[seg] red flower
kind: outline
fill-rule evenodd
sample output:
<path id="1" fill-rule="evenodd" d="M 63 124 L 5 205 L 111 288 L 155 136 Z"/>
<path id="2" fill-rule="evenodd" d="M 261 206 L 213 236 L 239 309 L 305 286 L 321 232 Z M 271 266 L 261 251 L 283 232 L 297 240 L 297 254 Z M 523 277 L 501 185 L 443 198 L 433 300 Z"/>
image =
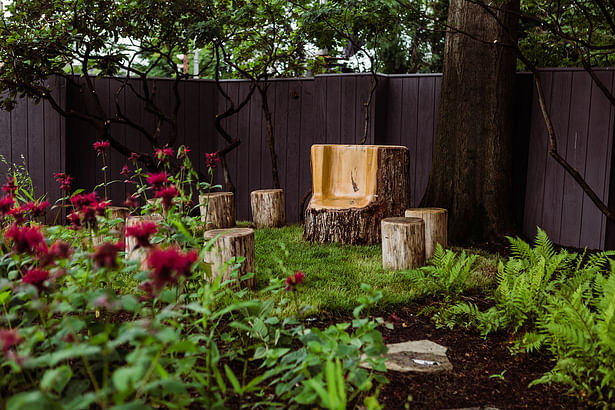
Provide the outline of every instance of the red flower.
<path id="1" fill-rule="evenodd" d="M 178 151 L 178 159 L 182 160 L 186 158 L 187 154 L 191 151 L 188 147 L 184 146 L 181 146 Z"/>
<path id="2" fill-rule="evenodd" d="M 13 207 L 15 202 L 13 197 L 9 195 L 0 200 L 0 217 L 8 215 L 11 210 Z"/>
<path id="3" fill-rule="evenodd" d="M 92 193 L 74 195 L 69 199 L 74 208 L 80 211 L 86 207 L 95 207 L 98 203 L 97 196 L 95 192 L 90 192 Z"/>
<path id="4" fill-rule="evenodd" d="M 137 208 L 139 205 L 138 199 L 135 197 L 131 195 L 128 195 L 124 203 L 125 206 L 131 208 Z"/>
<path id="5" fill-rule="evenodd" d="M 293 291 L 295 290 L 297 285 L 301 284 L 304 280 L 305 276 L 302 271 L 297 271 L 292 275 L 288 276 L 286 280 L 286 286 L 285 290 L 288 291 Z"/>
<path id="6" fill-rule="evenodd" d="M 166 284 L 175 284 L 180 276 L 189 274 L 192 265 L 197 259 L 197 252 L 193 251 L 185 253 L 175 248 L 169 248 L 164 250 L 158 249 L 153 250 L 149 255 L 147 262 L 149 268 L 153 270 L 150 274 L 153 284 L 154 289 L 158 291 L 163 288 Z"/>
<path id="7" fill-rule="evenodd" d="M 138 161 L 140 159 L 141 155 L 137 153 L 133 152 L 131 152 L 131 154 L 128 159 L 131 161 Z"/>
<path id="8" fill-rule="evenodd" d="M 66 191 L 67 193 L 71 189 L 70 185 L 72 181 L 72 177 L 64 173 L 54 173 L 54 176 L 56 180 L 60 185 L 60 190 Z"/>
<path id="9" fill-rule="evenodd" d="M 143 290 L 146 294 L 146 296 L 143 296 L 139 298 L 140 303 L 141 302 L 152 299 L 154 296 L 154 286 L 152 281 L 146 281 L 139 285 L 139 289 Z"/>
<path id="10" fill-rule="evenodd" d="M 40 292 L 44 286 L 44 282 L 49 279 L 49 272 L 45 270 L 37 268 L 35 268 L 26 271 L 25 275 L 21 278 L 21 283 L 30 284 L 36 287 Z"/>
<path id="11" fill-rule="evenodd" d="M 25 222 L 26 218 L 26 214 L 27 210 L 23 207 L 18 207 L 11 209 L 7 215 L 12 216 L 17 224 L 22 224 Z"/>
<path id="12" fill-rule="evenodd" d="M 174 185 L 167 187 L 157 191 L 155 194 L 155 198 L 162 198 L 162 203 L 164 211 L 168 209 L 172 206 L 173 199 L 180 194 Z"/>
<path id="13" fill-rule="evenodd" d="M 108 242 L 96 247 L 95 252 L 92 257 L 93 257 L 95 265 L 98 267 L 116 268 L 118 266 L 117 261 L 117 255 L 119 251 L 123 249 L 123 245 L 120 242 L 116 243 L 110 243 Z"/>
<path id="14" fill-rule="evenodd" d="M 207 153 L 205 154 L 206 162 L 206 166 L 211 169 L 215 168 L 220 159 L 218 155 L 218 151 L 213 153 Z"/>
<path id="15" fill-rule="evenodd" d="M 134 237 L 137 241 L 137 247 L 147 247 L 151 246 L 149 239 L 150 236 L 157 232 L 157 228 L 156 223 L 152 222 L 143 222 L 126 228 L 126 236 L 130 237 Z"/>
<path id="16" fill-rule="evenodd" d="M 42 203 L 38 204 L 34 202 L 30 202 L 24 205 L 23 206 L 24 211 L 29 213 L 34 217 L 44 216 L 44 215 L 49 208 L 51 204 L 47 201 L 43 201 Z"/>
<path id="17" fill-rule="evenodd" d="M 38 226 L 28 227 L 21 227 L 14 223 L 5 233 L 5 238 L 13 241 L 13 251 L 20 253 L 28 253 L 33 254 L 46 251 L 47 247 Z"/>
<path id="18" fill-rule="evenodd" d="M 174 152 L 172 148 L 166 148 L 160 149 L 156 149 L 155 152 L 155 157 L 160 161 L 165 162 L 169 160 L 173 155 L 174 157 Z"/>
<path id="19" fill-rule="evenodd" d="M 157 191 L 161 190 L 169 181 L 166 172 L 162 172 L 157 174 L 150 174 L 147 180 L 154 190 Z"/>
<path id="20" fill-rule="evenodd" d="M 93 148 L 96 150 L 97 154 L 97 155 L 104 154 L 104 153 L 110 146 L 110 142 L 108 141 L 98 141 L 93 144 Z"/>
<path id="21" fill-rule="evenodd" d="M 124 176 L 128 176 L 130 173 L 130 169 L 129 171 L 128 165 L 124 165 L 120 173 L 120 175 Z"/>
<path id="22" fill-rule="evenodd" d="M 70 246 L 67 242 L 61 241 L 55 241 L 52 245 L 49 251 L 49 255 L 53 256 L 55 258 L 61 259 L 65 259 L 69 258 L 72 252 Z"/>
<path id="23" fill-rule="evenodd" d="M 2 187 L 2 191 L 8 194 L 9 195 L 14 195 L 18 188 L 16 184 L 16 182 L 15 177 L 7 177 L 6 180 L 7 180 L 6 184 Z"/>
<path id="24" fill-rule="evenodd" d="M 79 214 L 73 212 L 67 216 L 67 218 L 71 225 L 71 229 L 77 230 L 81 228 L 81 223 L 80 219 Z"/>
<path id="25" fill-rule="evenodd" d="M 20 337 L 16 329 L 10 330 L 6 329 L 2 329 L 0 332 L 0 341 L 2 344 L 2 352 L 5 357 L 9 360 L 8 354 L 10 349 L 22 342 L 24 339 Z"/>
<path id="26" fill-rule="evenodd" d="M 96 215 L 101 216 L 103 216 L 107 207 L 111 205 L 111 201 L 99 201 L 101 202 L 96 202 L 93 207 L 94 207 Z"/>

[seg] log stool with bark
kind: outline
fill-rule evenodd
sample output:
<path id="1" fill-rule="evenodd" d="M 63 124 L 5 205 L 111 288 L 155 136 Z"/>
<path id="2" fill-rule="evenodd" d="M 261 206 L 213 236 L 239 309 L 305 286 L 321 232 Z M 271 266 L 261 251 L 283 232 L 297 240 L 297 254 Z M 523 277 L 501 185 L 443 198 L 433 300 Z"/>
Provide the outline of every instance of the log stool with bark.
<path id="1" fill-rule="evenodd" d="M 285 211 L 285 204 L 284 191 L 281 189 L 266 189 L 264 190 L 256 190 L 251 192 L 251 207 L 253 219 L 256 228 L 272 228 L 281 227 L 286 224 Z"/>
<path id="2" fill-rule="evenodd" d="M 222 275 L 222 282 L 232 279 L 231 274 L 233 263 L 227 263 L 232 259 L 238 257 L 246 257 L 239 268 L 237 280 L 247 274 L 255 271 L 254 240 L 254 230 L 247 228 L 234 228 L 230 229 L 219 229 L 206 231 L 204 235 L 206 240 L 210 240 L 214 239 L 213 245 L 210 250 L 206 252 L 204 262 L 210 265 L 212 276 L 207 279 L 213 280 L 220 275 Z M 249 288 L 253 288 L 255 283 L 254 277 L 240 281 L 240 286 L 245 286 Z"/>
<path id="3" fill-rule="evenodd" d="M 137 260 L 141 261 L 142 266 L 144 266 L 147 255 L 146 249 L 141 248 L 137 246 L 138 244 L 137 239 L 133 237 L 125 236 L 125 255 L 126 259 Z M 147 221 L 158 223 L 163 221 L 163 217 L 161 215 L 153 213 L 153 214 L 141 216 L 128 216 L 126 220 L 126 227 L 128 228 Z"/>
<path id="4" fill-rule="evenodd" d="M 212 192 L 214 193 L 203 194 L 199 196 L 201 219 L 203 223 L 206 223 L 206 230 L 214 229 L 230 228 L 235 226 L 235 205 L 234 194 L 231 192 Z"/>
<path id="5" fill-rule="evenodd" d="M 436 246 L 439 243 L 443 248 L 447 248 L 447 234 L 448 212 L 445 208 L 410 208 L 405 211 L 405 217 L 415 217 L 423 219 L 425 223 L 425 250 L 427 259 L 431 258 L 435 252 Z"/>
<path id="6" fill-rule="evenodd" d="M 313 145 L 311 149 L 312 185 L 312 197 L 305 213 L 304 240 L 320 242 L 339 242 L 347 244 L 374 244 L 380 242 L 380 223 L 382 219 L 395 216 L 402 216 L 409 203 L 409 155 L 407 147 L 397 146 L 349 145 Z"/>
<path id="7" fill-rule="evenodd" d="M 425 224 L 423 220 L 419 218 L 399 217 L 387 218 L 381 221 L 382 234 L 382 248 L 383 268 L 399 270 L 416 268 L 425 265 Z"/>

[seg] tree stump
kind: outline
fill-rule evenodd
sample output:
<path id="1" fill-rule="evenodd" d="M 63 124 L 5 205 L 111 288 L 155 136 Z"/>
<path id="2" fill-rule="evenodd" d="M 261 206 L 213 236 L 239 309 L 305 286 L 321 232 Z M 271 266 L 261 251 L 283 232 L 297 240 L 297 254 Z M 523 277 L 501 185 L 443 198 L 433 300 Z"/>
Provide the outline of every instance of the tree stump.
<path id="1" fill-rule="evenodd" d="M 143 268 L 146 260 L 147 254 L 146 250 L 142 248 L 137 248 L 137 241 L 135 238 L 126 236 L 125 239 L 125 255 L 126 259 L 131 259 L 140 260 Z M 126 227 L 130 227 L 141 223 L 147 221 L 152 221 L 157 223 L 163 220 L 162 216 L 158 214 L 149 214 L 151 215 L 139 216 L 128 216 L 126 220 Z"/>
<path id="2" fill-rule="evenodd" d="M 383 219 L 381 223 L 382 235 L 382 250 L 383 268 L 399 270 L 416 268 L 425 265 L 425 224 L 423 220 L 419 218 L 394 217 Z"/>
<path id="3" fill-rule="evenodd" d="M 272 228 L 281 227 L 286 224 L 285 211 L 285 204 L 284 191 L 281 189 L 267 189 L 265 190 L 256 190 L 251 193 L 251 207 L 253 219 L 256 228 Z"/>
<path id="4" fill-rule="evenodd" d="M 231 229 L 218 229 L 206 231 L 204 235 L 206 240 L 216 238 L 211 249 L 205 254 L 204 261 L 211 266 L 212 277 L 208 279 L 213 281 L 217 276 L 222 275 L 222 282 L 233 279 L 231 275 L 231 265 L 225 264 L 234 257 L 244 256 L 245 260 L 240 266 L 237 279 L 250 272 L 255 272 L 254 239 L 254 230 L 247 228 L 233 228 Z M 255 282 L 254 277 L 244 281 L 240 281 L 240 285 L 253 289 Z"/>
<path id="5" fill-rule="evenodd" d="M 435 251 L 437 242 L 445 249 L 447 246 L 447 233 L 448 211 L 443 208 L 413 208 L 405 210 L 405 216 L 421 218 L 425 223 L 425 246 L 426 260 L 432 257 Z"/>
<path id="6" fill-rule="evenodd" d="M 407 147 L 395 146 L 339 145 L 313 145 L 311 153 L 313 190 L 312 198 L 305 212 L 304 239 L 309 241 L 324 242 L 338 242 L 348 244 L 372 244 L 379 243 L 381 239 L 380 226 L 381 220 L 389 217 L 402 216 L 409 203 L 409 155 Z"/>
<path id="7" fill-rule="evenodd" d="M 126 221 L 127 218 L 130 214 L 130 210 L 126 207 L 111 206 L 107 208 L 109 211 L 109 220 L 121 219 L 123 220 L 112 227 L 112 232 L 117 233 L 120 241 L 124 241 L 125 237 L 125 233 Z"/>
<path id="8" fill-rule="evenodd" d="M 205 229 L 207 230 L 214 229 L 231 228 L 235 226 L 235 207 L 234 194 L 231 192 L 216 192 L 205 194 L 199 196 L 201 218 L 202 222 L 206 224 Z"/>

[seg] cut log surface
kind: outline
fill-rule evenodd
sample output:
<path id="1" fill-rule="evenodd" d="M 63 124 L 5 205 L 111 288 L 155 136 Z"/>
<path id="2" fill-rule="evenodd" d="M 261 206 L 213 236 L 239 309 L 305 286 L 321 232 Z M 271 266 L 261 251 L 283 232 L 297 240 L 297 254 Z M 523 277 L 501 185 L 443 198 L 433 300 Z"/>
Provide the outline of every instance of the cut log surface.
<path id="1" fill-rule="evenodd" d="M 206 223 L 206 230 L 214 229 L 231 228 L 235 226 L 235 205 L 234 194 L 231 192 L 213 192 L 215 193 L 204 194 L 199 196 L 201 216 L 202 223 Z"/>
<path id="2" fill-rule="evenodd" d="M 381 223 L 382 235 L 382 248 L 383 268 L 396 270 L 411 269 L 425 265 L 425 224 L 423 220 L 418 218 L 395 217 L 383 219 Z"/>
<path id="3" fill-rule="evenodd" d="M 135 238 L 126 236 L 125 239 L 125 255 L 126 259 L 136 259 L 140 260 L 143 265 L 147 256 L 146 249 L 141 248 L 137 248 L 137 241 Z M 146 221 L 152 221 L 157 223 L 162 221 L 163 217 L 158 214 L 149 214 L 151 215 L 137 216 L 128 216 L 126 220 L 126 227 L 131 227 Z"/>
<path id="4" fill-rule="evenodd" d="M 255 271 L 254 240 L 254 230 L 247 228 L 233 228 L 231 229 L 219 229 L 206 231 L 204 235 L 206 240 L 210 240 L 216 238 L 210 251 L 206 252 L 204 262 L 211 266 L 212 276 L 209 280 L 214 280 L 218 275 L 223 275 L 222 281 L 231 280 L 231 267 L 224 264 L 235 257 L 244 256 L 245 260 L 241 265 L 239 269 L 238 276 L 240 278 L 246 274 Z M 245 286 L 249 288 L 253 288 L 255 283 L 254 277 L 240 282 L 240 286 Z"/>
<path id="5" fill-rule="evenodd" d="M 253 219 L 256 228 L 272 228 L 281 227 L 286 224 L 285 209 L 285 202 L 284 191 L 281 189 L 267 189 L 265 190 L 256 190 L 251 193 L 251 207 Z"/>
<path id="6" fill-rule="evenodd" d="M 126 220 L 130 213 L 130 209 L 126 207 L 108 206 L 109 214 L 109 220 L 121 219 L 122 221 L 118 223 L 112 228 L 112 232 L 117 233 L 118 237 L 120 241 L 124 241 L 125 235 Z"/>
<path id="7" fill-rule="evenodd" d="M 447 234 L 448 212 L 445 208 L 412 208 L 405 211 L 405 217 L 414 217 L 423 219 L 425 223 L 425 246 L 426 258 L 428 259 L 432 257 L 435 251 L 437 242 L 445 249 L 447 246 Z"/>

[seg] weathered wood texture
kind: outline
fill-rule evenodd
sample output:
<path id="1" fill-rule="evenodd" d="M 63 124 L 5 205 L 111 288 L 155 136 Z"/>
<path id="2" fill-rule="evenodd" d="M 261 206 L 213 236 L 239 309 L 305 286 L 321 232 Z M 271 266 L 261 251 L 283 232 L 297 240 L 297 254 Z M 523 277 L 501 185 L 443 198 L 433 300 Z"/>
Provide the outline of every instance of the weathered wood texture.
<path id="1" fill-rule="evenodd" d="M 383 218 L 395 216 L 402 216 L 408 205 L 409 184 L 408 171 L 408 150 L 404 147 L 384 147 L 378 147 L 378 157 L 376 198 L 366 206 L 359 208 L 334 209 L 316 206 L 311 202 L 305 212 L 304 235 L 305 240 L 317 242 L 338 242 L 348 244 L 374 244 L 380 242 L 380 223 Z"/>
<path id="2" fill-rule="evenodd" d="M 608 201 L 611 208 L 615 207 L 615 198 L 609 198 L 609 190 L 612 183 L 613 123 L 614 109 L 584 70 L 564 69 L 541 70 L 541 77 L 548 109 L 551 115 L 557 139 L 559 153 L 579 171 L 603 201 Z M 548 136 L 538 104 L 534 103 L 532 109 L 528 161 L 527 184 L 523 230 L 525 235 L 531 238 L 535 236 L 537 226 L 545 230 L 552 241 L 561 245 L 596 249 L 615 248 L 615 237 L 607 241 L 608 232 L 615 232 L 607 223 L 606 219 L 581 189 L 548 152 Z M 597 74 L 610 90 L 615 90 L 614 70 L 598 69 Z M 534 102 L 538 98 L 534 89 Z"/>
<path id="3" fill-rule="evenodd" d="M 200 195 L 199 199 L 200 203 L 201 221 L 206 224 L 206 229 L 213 229 L 230 228 L 235 226 L 236 219 L 235 204 L 235 198 L 233 192 L 214 192 L 208 194 Z"/>
<path id="4" fill-rule="evenodd" d="M 212 275 L 209 279 L 213 280 L 222 274 L 222 281 L 231 280 L 231 268 L 233 264 L 227 264 L 231 259 L 237 257 L 245 257 L 244 263 L 242 262 L 238 272 L 238 278 L 242 278 L 245 274 L 255 272 L 254 241 L 254 230 L 247 228 L 234 228 L 230 229 L 216 229 L 205 232 L 205 239 L 210 240 L 215 238 L 211 250 L 207 251 L 205 255 L 204 262 L 210 264 Z M 240 286 L 245 286 L 249 288 L 253 288 L 255 283 L 255 277 L 240 281 Z"/>
<path id="5" fill-rule="evenodd" d="M 25 165 L 29 172 L 33 182 L 35 198 L 40 198 L 46 194 L 46 199 L 52 204 L 63 195 L 59 189 L 59 185 L 55 180 L 53 174 L 59 172 L 64 172 L 66 160 L 65 121 L 47 102 L 35 103 L 31 100 L 21 99 L 15 109 L 11 112 L 0 111 L 0 153 L 9 164 Z M 54 78 L 49 81 L 52 94 L 56 97 L 63 108 L 66 102 L 66 82 L 60 78 Z M 0 162 L 0 182 L 4 184 L 7 170 L 6 165 Z M 46 223 L 52 223 L 59 210 L 52 210 L 46 216 Z"/>
<path id="6" fill-rule="evenodd" d="M 405 210 L 405 217 L 418 218 L 422 219 L 425 223 L 425 254 L 426 258 L 431 258 L 435 252 L 436 246 L 439 243 L 443 248 L 447 248 L 447 236 L 448 210 L 441 208 L 413 208 Z"/>
<path id="7" fill-rule="evenodd" d="M 275 228 L 284 226 L 286 224 L 285 207 L 285 200 L 284 191 L 281 189 L 269 189 L 265 190 L 258 190 L 251 192 L 251 201 L 252 219 L 257 229 L 258 228 Z"/>
<path id="8" fill-rule="evenodd" d="M 381 221 L 382 239 L 382 252 L 383 268 L 396 270 L 411 269 L 423 266 L 425 263 L 425 223 L 422 218 L 402 217 L 385 218 Z"/>

